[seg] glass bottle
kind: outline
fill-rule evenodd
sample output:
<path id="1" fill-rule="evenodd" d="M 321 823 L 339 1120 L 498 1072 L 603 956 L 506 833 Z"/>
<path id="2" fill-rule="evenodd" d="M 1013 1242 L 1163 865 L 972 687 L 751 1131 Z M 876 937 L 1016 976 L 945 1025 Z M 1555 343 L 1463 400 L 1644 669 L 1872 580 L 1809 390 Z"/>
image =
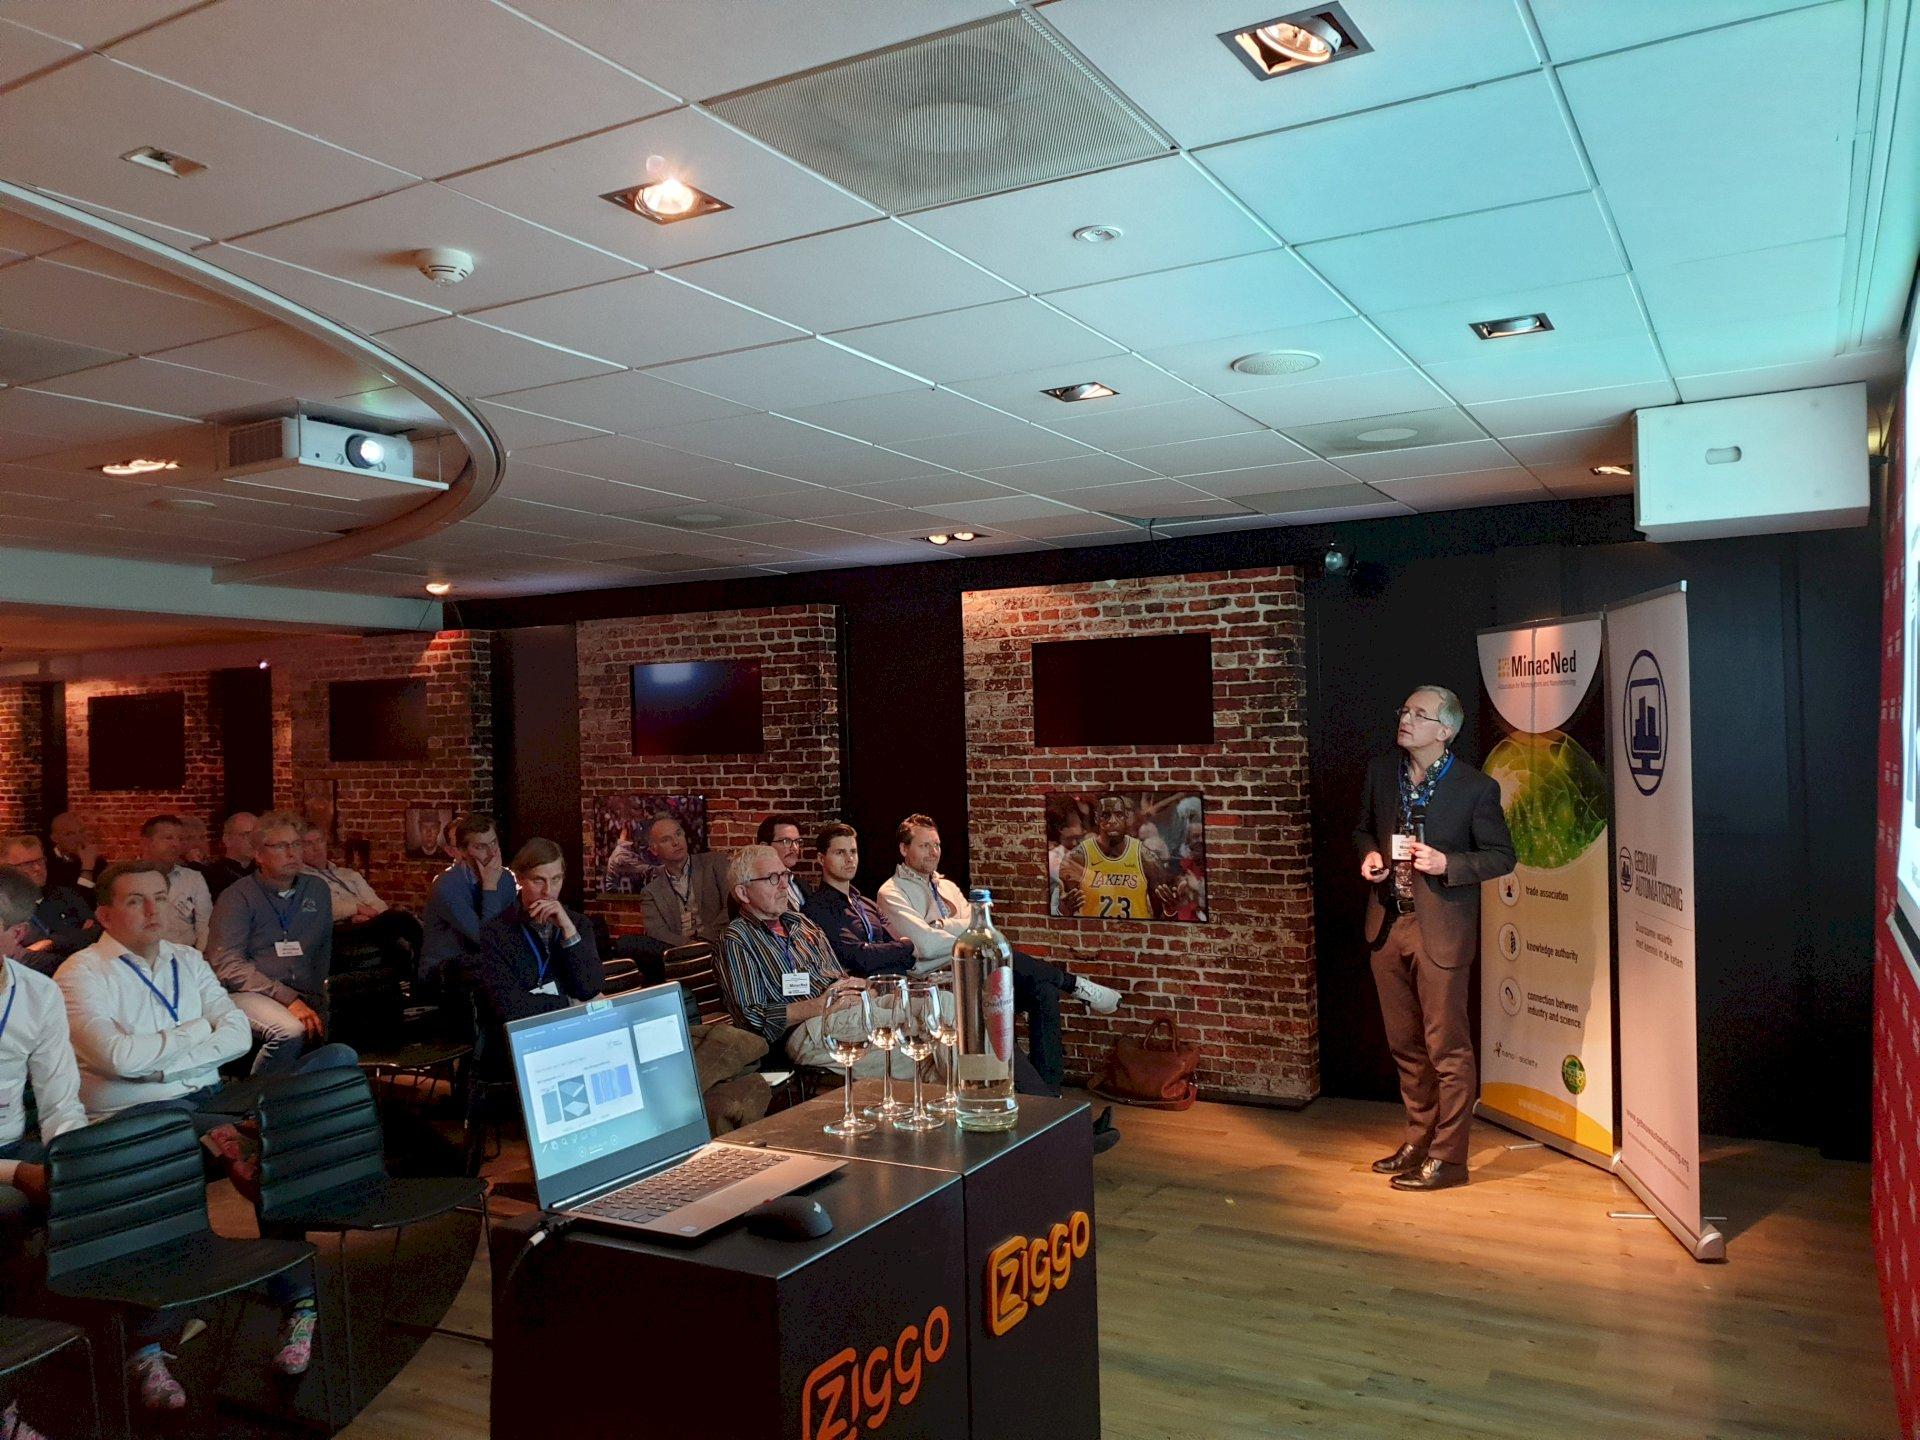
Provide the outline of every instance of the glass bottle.
<path id="1" fill-rule="evenodd" d="M 970 891 L 971 912 L 966 929 L 954 942 L 953 961 L 958 1038 L 956 1047 L 957 1123 L 962 1130 L 995 1131 L 1013 1129 L 1019 1114 L 1013 1086 L 1014 994 L 1011 946 L 991 922 L 991 891 L 978 887 Z"/>

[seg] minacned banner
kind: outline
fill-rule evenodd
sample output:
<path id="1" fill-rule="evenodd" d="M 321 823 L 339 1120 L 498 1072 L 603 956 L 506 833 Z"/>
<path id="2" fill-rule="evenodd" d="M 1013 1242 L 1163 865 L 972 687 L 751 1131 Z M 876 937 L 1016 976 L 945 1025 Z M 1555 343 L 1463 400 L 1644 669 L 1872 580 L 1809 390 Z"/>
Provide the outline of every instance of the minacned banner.
<path id="1" fill-rule="evenodd" d="M 1518 862 L 1514 872 L 1483 887 L 1480 1114 L 1601 1167 L 1612 1167 L 1614 1146 L 1613 1022 L 1609 901 L 1608 785 L 1601 767 L 1605 737 L 1601 619 L 1581 617 L 1489 630 L 1479 635 L 1486 773 L 1498 783 Z"/>
<path id="2" fill-rule="evenodd" d="M 1703 1218 L 1699 1166 L 1698 1076 L 1689 646 L 1684 585 L 1607 609 L 1607 666 L 1615 819 L 1622 1121 L 1617 1172 L 1698 1261 L 1725 1259 L 1724 1239 Z"/>

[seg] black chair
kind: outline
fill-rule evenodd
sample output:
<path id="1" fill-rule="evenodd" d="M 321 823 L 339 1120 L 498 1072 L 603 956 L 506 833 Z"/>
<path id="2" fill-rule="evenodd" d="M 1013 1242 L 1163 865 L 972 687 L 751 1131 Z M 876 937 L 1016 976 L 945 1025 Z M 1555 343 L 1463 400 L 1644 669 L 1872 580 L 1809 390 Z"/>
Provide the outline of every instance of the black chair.
<path id="1" fill-rule="evenodd" d="M 484 1234 L 490 1227 L 484 1182 L 466 1176 L 397 1178 L 386 1172 L 380 1119 L 365 1074 L 353 1067 L 337 1067 L 281 1078 L 262 1092 L 258 1114 L 260 1135 L 258 1218 L 262 1234 L 290 1238 L 319 1230 L 338 1237 L 337 1276 L 350 1404 L 354 1399 L 356 1368 L 346 1236 L 354 1231 L 392 1231 L 394 1239 L 378 1314 L 386 1326 L 401 1238 L 406 1227 L 477 1203 Z"/>
<path id="2" fill-rule="evenodd" d="M 714 946 L 702 941 L 674 947 L 664 955 L 664 980 L 678 982 L 689 999 L 689 1020 L 711 1024 L 733 1020 L 728 995 L 718 973 Z"/>
<path id="3" fill-rule="evenodd" d="M 74 1326 L 53 1320 L 0 1316 L 0 1380 L 5 1380 L 51 1361 L 77 1346 L 83 1365 L 86 1395 L 91 1417 L 91 1433 L 98 1439 L 101 1433 L 101 1416 L 91 1343 L 83 1331 Z"/>
<path id="4" fill-rule="evenodd" d="M 124 1375 L 127 1356 L 125 1309 L 170 1310 L 238 1296 L 314 1260 L 314 1248 L 303 1241 L 275 1239 L 240 1240 L 215 1236 L 209 1224 L 202 1152 L 191 1118 L 183 1111 L 156 1110 L 113 1117 L 57 1137 L 48 1148 L 50 1200 L 46 1235 L 47 1288 L 51 1295 L 85 1306 L 106 1321 L 105 1390 L 118 1397 L 116 1434 L 128 1433 L 131 1415 Z M 228 1354 L 241 1312 L 235 1305 L 233 1326 L 218 1353 Z M 333 1412 L 331 1376 L 326 1377 L 328 1411 Z"/>

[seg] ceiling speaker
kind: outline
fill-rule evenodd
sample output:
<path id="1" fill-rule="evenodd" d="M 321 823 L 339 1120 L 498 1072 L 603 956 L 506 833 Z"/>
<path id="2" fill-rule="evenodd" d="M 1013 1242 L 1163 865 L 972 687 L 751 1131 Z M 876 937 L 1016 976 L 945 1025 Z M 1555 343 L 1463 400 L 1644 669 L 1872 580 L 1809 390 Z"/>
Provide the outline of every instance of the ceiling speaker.
<path id="1" fill-rule="evenodd" d="M 1254 376 L 1279 376 L 1304 372 L 1320 365 L 1321 357 L 1309 351 L 1295 350 L 1278 350 L 1244 355 L 1232 361 L 1229 368 L 1238 373 Z"/>
<path id="2" fill-rule="evenodd" d="M 1167 153 L 1174 144 L 1033 16 L 1017 11 L 708 101 L 714 114 L 888 212 L 905 212 L 1036 184 Z"/>

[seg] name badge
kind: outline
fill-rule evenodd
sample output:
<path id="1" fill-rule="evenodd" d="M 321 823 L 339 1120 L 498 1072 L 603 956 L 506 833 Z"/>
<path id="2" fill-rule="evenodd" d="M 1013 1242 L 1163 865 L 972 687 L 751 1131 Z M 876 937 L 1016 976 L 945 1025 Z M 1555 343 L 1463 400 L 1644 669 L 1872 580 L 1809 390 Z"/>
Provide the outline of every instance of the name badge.
<path id="1" fill-rule="evenodd" d="M 284 939 L 275 943 L 274 948 L 276 956 L 289 959 L 300 958 L 303 954 L 303 948 L 300 941 L 289 939 Z"/>
<path id="2" fill-rule="evenodd" d="M 808 997 L 811 989 L 811 976 L 803 972 L 789 972 L 782 975 L 782 993 L 784 998 L 795 999 L 804 999 Z"/>
<path id="3" fill-rule="evenodd" d="M 558 996 L 557 981 L 550 980 L 532 989 L 529 993 L 539 995 Z"/>
<path id="4" fill-rule="evenodd" d="M 1413 836 L 1401 833 L 1394 833 L 1391 838 L 1391 858 L 1395 861 L 1403 861 L 1412 859 Z"/>

